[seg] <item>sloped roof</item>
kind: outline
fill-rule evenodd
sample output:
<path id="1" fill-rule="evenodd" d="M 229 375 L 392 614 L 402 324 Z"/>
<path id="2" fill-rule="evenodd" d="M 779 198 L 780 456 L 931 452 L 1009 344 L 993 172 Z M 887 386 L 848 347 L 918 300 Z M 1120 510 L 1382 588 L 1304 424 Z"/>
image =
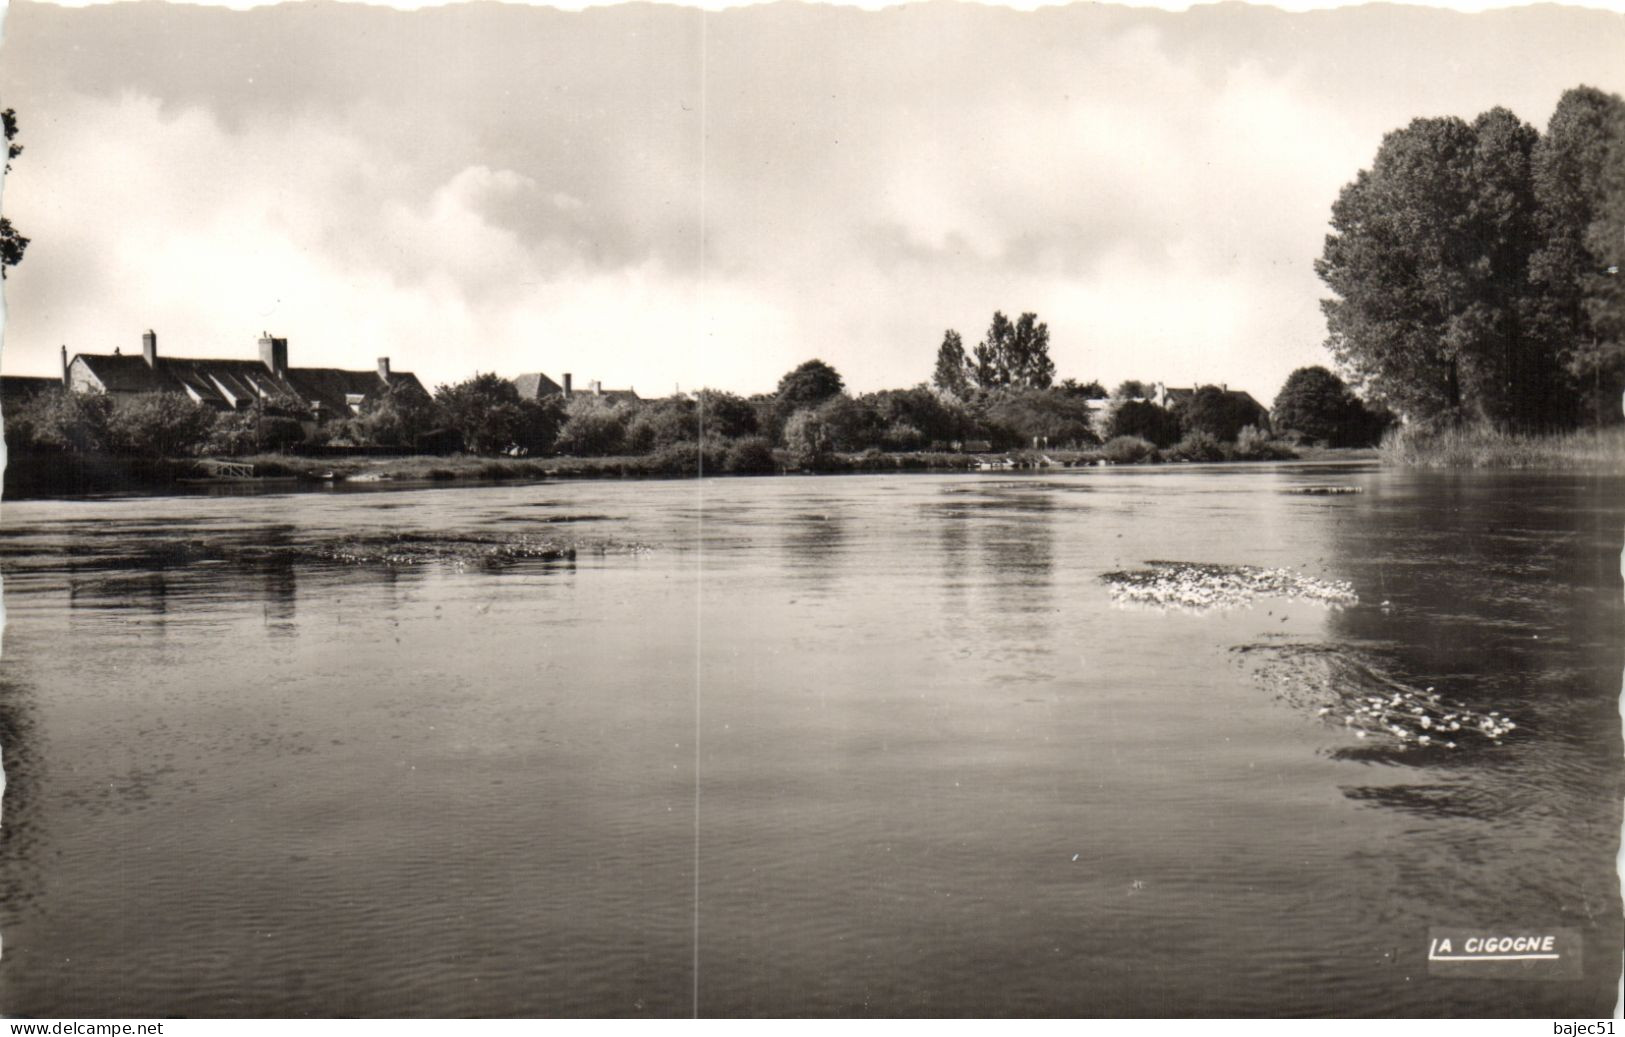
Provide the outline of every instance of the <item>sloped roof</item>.
<path id="1" fill-rule="evenodd" d="M 366 402 L 395 385 L 409 384 L 421 391 L 422 386 L 411 372 L 391 372 L 387 383 L 375 369 L 356 371 L 328 368 L 289 368 L 279 376 L 257 360 L 184 358 L 159 356 L 151 367 L 141 355 L 78 354 L 74 363 L 83 363 L 109 393 L 184 392 L 211 406 L 229 410 L 241 402 L 273 395 L 289 395 L 332 415 L 352 413 L 351 396 Z"/>
<path id="2" fill-rule="evenodd" d="M 518 375 L 512 381 L 522 399 L 538 400 L 563 393 L 562 387 L 542 372 L 534 372 Z"/>
<path id="3" fill-rule="evenodd" d="M 83 363 L 109 393 L 180 391 L 180 387 L 161 370 L 149 366 L 141 355 L 108 355 L 80 354 L 73 359 L 75 363 Z"/>
<path id="4" fill-rule="evenodd" d="M 1209 386 L 1181 388 L 1165 387 L 1166 397 L 1170 404 L 1187 400 L 1193 397 L 1199 388 L 1205 388 Z M 1260 409 L 1264 409 L 1252 395 L 1244 390 L 1234 390 L 1212 386 L 1218 389 L 1231 399 L 1242 401 Z"/>

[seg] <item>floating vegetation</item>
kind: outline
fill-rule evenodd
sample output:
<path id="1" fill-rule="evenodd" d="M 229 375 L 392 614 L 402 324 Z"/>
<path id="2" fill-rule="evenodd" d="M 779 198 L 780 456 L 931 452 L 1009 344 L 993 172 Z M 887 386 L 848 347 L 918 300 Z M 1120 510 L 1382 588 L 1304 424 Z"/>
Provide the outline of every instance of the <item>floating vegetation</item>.
<path id="1" fill-rule="evenodd" d="M 1201 612 L 1249 605 L 1259 597 L 1291 598 L 1335 607 L 1357 604 L 1358 596 L 1347 581 L 1328 581 L 1302 575 L 1283 569 L 1149 560 L 1147 569 L 1110 572 L 1101 577 L 1109 584 L 1113 598 L 1120 604 L 1138 605 L 1164 610 Z"/>
<path id="2" fill-rule="evenodd" d="M 380 565 L 400 567 L 433 563 L 495 567 L 527 560 L 546 561 L 573 560 L 578 550 L 575 543 L 552 537 L 514 536 L 449 536 L 402 534 L 351 537 L 329 542 L 304 545 L 289 545 L 284 553 L 292 552 L 298 559 L 350 565 Z"/>
<path id="3" fill-rule="evenodd" d="M 1363 493 L 1363 487 L 1355 486 L 1336 486 L 1330 485 L 1320 486 L 1291 487 L 1283 491 L 1289 494 L 1304 495 L 1334 495 L 1357 494 Z"/>
<path id="4" fill-rule="evenodd" d="M 1453 750 L 1475 745 L 1501 745 L 1519 726 L 1500 710 L 1482 711 L 1441 695 L 1433 686 L 1415 687 L 1382 672 L 1376 665 L 1336 646 L 1254 644 L 1233 649 L 1244 661 L 1255 666 L 1255 678 L 1282 700 L 1315 713 L 1322 721 L 1348 729 L 1358 739 L 1374 739 L 1411 748 Z"/>

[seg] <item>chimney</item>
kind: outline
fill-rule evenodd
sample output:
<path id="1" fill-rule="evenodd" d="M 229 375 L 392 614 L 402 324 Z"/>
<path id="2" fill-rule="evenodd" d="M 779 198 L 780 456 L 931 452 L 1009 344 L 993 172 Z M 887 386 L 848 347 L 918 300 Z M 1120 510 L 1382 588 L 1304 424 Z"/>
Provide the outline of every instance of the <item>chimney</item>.
<path id="1" fill-rule="evenodd" d="M 69 385 L 69 360 L 67 348 L 64 343 L 61 347 L 60 353 L 61 361 L 61 370 L 62 382 L 65 387 Z"/>
<path id="2" fill-rule="evenodd" d="M 263 331 L 259 340 L 260 358 L 267 369 L 278 377 L 285 376 L 287 369 L 287 339 L 273 337 Z"/>
<path id="3" fill-rule="evenodd" d="M 390 379 L 390 359 L 387 357 L 379 357 L 377 360 L 377 370 L 379 378 L 383 382 L 388 383 Z"/>
<path id="4" fill-rule="evenodd" d="M 157 356 L 157 341 L 155 331 L 149 329 L 142 335 L 143 353 L 144 359 L 149 367 L 155 367 Z"/>
<path id="5" fill-rule="evenodd" d="M 570 397 L 572 393 L 572 374 L 566 371 L 563 375 L 563 393 L 566 398 Z"/>
<path id="6" fill-rule="evenodd" d="M 592 394 L 596 396 L 601 394 L 601 380 L 594 380 L 590 382 L 590 390 Z"/>
<path id="7" fill-rule="evenodd" d="M 1220 387 L 1222 392 L 1228 392 L 1228 387 L 1227 383 L 1221 383 Z"/>

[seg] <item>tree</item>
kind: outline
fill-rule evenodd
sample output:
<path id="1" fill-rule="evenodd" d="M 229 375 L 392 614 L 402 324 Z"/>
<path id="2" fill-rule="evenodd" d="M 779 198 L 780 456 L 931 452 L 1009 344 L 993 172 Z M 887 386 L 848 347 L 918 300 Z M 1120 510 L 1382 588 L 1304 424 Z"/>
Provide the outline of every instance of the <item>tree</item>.
<path id="1" fill-rule="evenodd" d="M 1625 247 L 1625 181 L 1618 168 L 1625 163 L 1625 100 L 1586 86 L 1564 93 L 1532 155 L 1532 170 L 1541 242 L 1530 261 L 1530 280 L 1541 292 L 1537 316 L 1541 334 L 1573 383 L 1576 403 L 1574 418 L 1595 423 L 1619 419 L 1618 399 L 1625 382 L 1625 324 L 1619 304 L 1619 278 L 1606 272 L 1619 267 Z M 1609 232 L 1610 212 L 1616 222 Z"/>
<path id="2" fill-rule="evenodd" d="M 1328 346 L 1342 367 L 1375 396 L 1422 422 L 1450 422 L 1472 417 L 1511 427 L 1537 424 L 1552 402 L 1551 363 L 1530 326 L 1534 290 L 1528 279 L 1528 258 L 1535 240 L 1530 154 L 1538 134 L 1498 107 L 1469 124 L 1458 118 L 1419 119 L 1385 137 L 1372 166 L 1343 189 L 1332 210 L 1332 229 L 1315 270 L 1337 297 L 1323 301 L 1329 332 Z"/>
<path id="3" fill-rule="evenodd" d="M 434 399 L 440 406 L 450 426 L 460 433 L 468 450 L 475 453 L 498 453 L 514 445 L 520 437 L 524 426 L 524 415 L 517 389 L 511 382 L 493 373 L 480 373 L 461 383 L 437 386 Z"/>
<path id="4" fill-rule="evenodd" d="M 208 407 L 181 393 L 164 392 L 115 397 L 107 421 L 107 445 L 116 452 L 159 458 L 196 454 L 205 446 L 216 420 L 216 414 Z"/>
<path id="5" fill-rule="evenodd" d="M 1620 399 L 1619 392 L 1625 385 L 1625 153 L 1625 115 L 1615 117 L 1614 158 L 1608 163 L 1601 181 L 1602 201 L 1586 234 L 1586 246 L 1599 265 L 1581 279 L 1586 291 L 1584 306 L 1593 337 L 1586 352 L 1577 350 L 1572 358 L 1573 370 L 1593 373 L 1593 392 L 1600 400 L 1606 391 L 1608 404 Z M 1596 420 L 1619 421 L 1621 414 L 1610 406 L 1596 411 Z M 1600 374 L 1604 370 L 1614 375 L 1613 385 L 1604 388 Z"/>
<path id="6" fill-rule="evenodd" d="M 609 456 L 621 453 L 624 449 L 631 420 L 630 408 L 620 406 L 602 397 L 590 395 L 578 395 L 571 399 L 567 407 L 568 416 L 558 434 L 557 447 L 560 452 L 576 456 Z"/>
<path id="7" fill-rule="evenodd" d="M 757 412 L 750 402 L 734 394 L 716 390 L 705 389 L 699 391 L 695 396 L 700 416 L 700 424 L 705 435 L 726 439 L 734 439 L 755 434 L 759 429 Z"/>
<path id="8" fill-rule="evenodd" d="M 1058 387 L 1062 391 L 1070 395 L 1080 396 L 1086 399 L 1107 399 L 1109 395 L 1103 385 L 1097 380 L 1093 380 L 1087 383 L 1078 383 L 1074 378 L 1069 378 L 1062 381 Z"/>
<path id="9" fill-rule="evenodd" d="M 798 410 L 815 406 L 844 391 L 844 382 L 836 370 L 822 360 L 814 359 L 802 364 L 781 378 L 777 391 L 777 406 L 781 415 L 787 417 Z"/>
<path id="10" fill-rule="evenodd" d="M 1217 386 L 1207 385 L 1199 388 L 1179 409 L 1178 416 L 1181 426 L 1186 432 L 1199 431 L 1220 442 L 1233 442 L 1244 427 L 1267 422 L 1269 416 L 1261 413 L 1262 409 L 1239 393 L 1232 393 Z"/>
<path id="11" fill-rule="evenodd" d="M 784 442 L 795 462 L 803 467 L 821 467 L 828 463 L 830 452 L 833 448 L 829 431 L 815 409 L 802 407 L 791 415 L 784 428 Z"/>
<path id="12" fill-rule="evenodd" d="M 20 263 L 30 240 L 17 231 L 8 217 L 0 216 L 0 278 L 4 278 L 6 269 Z M 14 109 L 6 108 L 0 115 L 7 144 L 7 156 L 4 169 L 9 174 L 11 160 L 19 156 L 24 149 L 14 141 L 19 129 Z"/>
<path id="13" fill-rule="evenodd" d="M 107 428 L 112 409 L 112 397 L 101 393 L 80 393 L 61 386 L 52 386 L 38 393 L 14 409 L 8 407 L 4 416 L 4 436 L 9 447 L 19 452 L 40 451 L 67 453 L 93 453 L 105 450 L 107 443 Z"/>
<path id="14" fill-rule="evenodd" d="M 1368 445 L 1380 433 L 1383 422 L 1369 411 L 1341 378 L 1321 365 L 1296 369 L 1286 380 L 1274 401 L 1270 417 L 1273 425 L 1279 431 L 1295 430 L 1311 440 L 1323 441 L 1332 446 Z"/>
<path id="15" fill-rule="evenodd" d="M 441 426 L 444 419 L 441 408 L 416 382 L 397 380 L 365 402 L 359 416 L 350 423 L 354 435 L 360 441 L 376 445 L 396 447 L 415 447 L 420 436 Z"/>
<path id="16" fill-rule="evenodd" d="M 1047 324 L 1039 323 L 1034 312 L 1023 313 L 1014 324 L 1000 311 L 995 311 L 985 338 L 976 347 L 973 369 L 978 387 L 985 390 L 1006 387 L 1046 389 L 1052 385 L 1055 367 L 1048 354 L 1049 340 Z"/>
<path id="17" fill-rule="evenodd" d="M 635 415 L 626 423 L 625 446 L 629 453 L 644 454 L 667 448 L 679 443 L 696 441 L 701 437 L 696 402 L 683 397 L 679 396 L 641 403 Z"/>
<path id="18" fill-rule="evenodd" d="M 956 399 L 964 399 L 969 395 L 972 370 L 960 334 L 952 329 L 948 329 L 939 348 L 932 383 L 937 390 Z"/>
<path id="19" fill-rule="evenodd" d="M 885 390 L 860 397 L 859 401 L 877 416 L 884 444 L 891 449 L 913 449 L 936 442 L 947 443 L 964 437 L 971 422 L 963 404 L 956 398 L 939 395 L 922 385 L 911 389 Z"/>
<path id="20" fill-rule="evenodd" d="M 1092 428 L 1091 413 L 1086 399 L 1055 391 L 1026 389 L 1010 389 L 988 395 L 983 402 L 981 416 L 991 439 L 1000 446 L 1031 446 L 1034 439 L 1046 440 L 1053 447 L 1093 445 L 1099 441 Z"/>
<path id="21" fill-rule="evenodd" d="M 1105 430 L 1105 438 L 1134 437 L 1146 440 L 1158 447 L 1170 446 L 1179 440 L 1182 432 L 1178 416 L 1147 399 L 1122 399 L 1110 410 Z"/>
<path id="22" fill-rule="evenodd" d="M 1124 380 L 1114 389 L 1111 395 L 1112 399 L 1125 400 L 1148 400 L 1155 396 L 1155 383 L 1136 380 Z"/>

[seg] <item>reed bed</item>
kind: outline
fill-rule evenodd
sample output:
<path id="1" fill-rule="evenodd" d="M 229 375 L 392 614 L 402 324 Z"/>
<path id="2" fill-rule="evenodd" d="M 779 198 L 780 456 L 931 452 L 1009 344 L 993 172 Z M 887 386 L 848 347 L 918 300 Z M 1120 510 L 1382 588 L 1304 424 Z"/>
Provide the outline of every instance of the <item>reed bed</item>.
<path id="1" fill-rule="evenodd" d="M 1482 426 L 1465 426 L 1428 432 L 1411 429 L 1391 430 L 1379 448 L 1379 456 L 1385 464 L 1424 468 L 1583 469 L 1625 473 L 1625 426 L 1541 434 L 1505 432 Z"/>

